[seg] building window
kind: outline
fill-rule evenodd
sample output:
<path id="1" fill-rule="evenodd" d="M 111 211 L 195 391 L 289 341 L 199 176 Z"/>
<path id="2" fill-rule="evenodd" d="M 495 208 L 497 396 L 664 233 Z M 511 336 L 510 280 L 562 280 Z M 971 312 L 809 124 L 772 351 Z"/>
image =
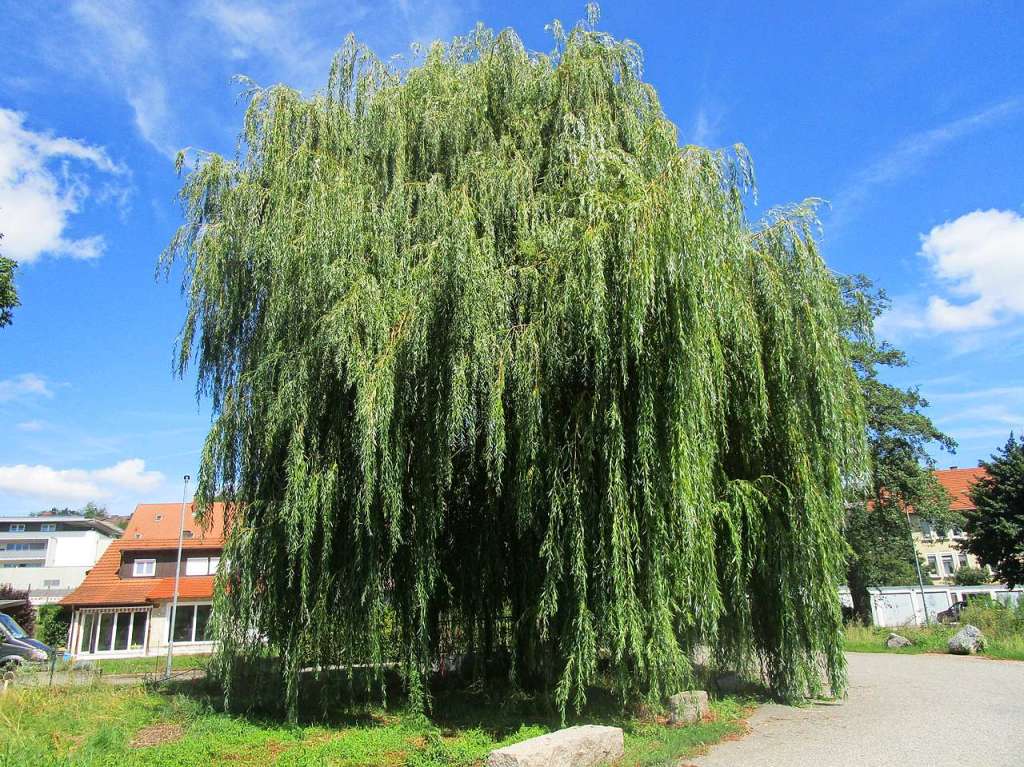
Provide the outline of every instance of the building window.
<path id="1" fill-rule="evenodd" d="M 219 557 L 188 557 L 186 561 L 185 575 L 190 576 L 196 576 L 215 575 L 219 561 Z"/>
<path id="2" fill-rule="evenodd" d="M 133 577 L 151 577 L 155 575 L 155 559 L 139 559 L 134 561 L 133 566 Z"/>
<path id="3" fill-rule="evenodd" d="M 922 535 L 924 539 L 929 540 L 933 537 L 934 533 L 931 523 L 925 520 L 921 520 L 921 523 L 920 523 Z"/>
<path id="4" fill-rule="evenodd" d="M 86 654 L 101 652 L 114 652 L 140 649 L 144 647 L 149 614 L 148 611 L 133 610 L 135 611 L 106 611 L 85 613 L 81 619 L 81 632 L 79 640 L 79 652 Z"/>
<path id="5" fill-rule="evenodd" d="M 938 567 L 938 561 L 936 555 L 927 555 L 927 561 L 930 572 L 934 575 L 938 576 L 940 573 Z"/>
<path id="6" fill-rule="evenodd" d="M 952 554 L 943 554 L 942 559 L 943 567 L 945 575 L 952 576 L 955 571 L 954 559 Z"/>
<path id="7" fill-rule="evenodd" d="M 964 532 L 962 528 L 958 527 L 953 527 L 952 532 L 953 536 L 959 538 L 964 537 Z"/>
<path id="8" fill-rule="evenodd" d="M 26 528 L 25 524 L 21 523 L 11 523 L 9 526 L 9 532 L 14 533 L 25 532 Z"/>
<path id="9" fill-rule="evenodd" d="M 213 637 L 210 625 L 211 604 L 201 604 L 199 605 L 178 605 L 174 615 L 172 639 L 176 643 L 201 642 L 212 641 Z"/>
<path id="10" fill-rule="evenodd" d="M 43 523 L 40 528 L 41 532 L 55 532 L 57 528 L 56 523 Z"/>
<path id="11" fill-rule="evenodd" d="M 959 558 L 960 568 L 968 567 L 969 563 L 967 555 L 964 553 L 959 553 Z"/>

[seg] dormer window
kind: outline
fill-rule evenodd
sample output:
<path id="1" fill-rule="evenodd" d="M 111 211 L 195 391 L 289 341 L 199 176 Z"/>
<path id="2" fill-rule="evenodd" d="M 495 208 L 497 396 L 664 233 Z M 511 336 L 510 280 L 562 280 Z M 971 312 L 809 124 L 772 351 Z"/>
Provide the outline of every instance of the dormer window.
<path id="1" fill-rule="evenodd" d="M 134 535 L 135 540 L 136 539 L 140 539 L 142 538 L 142 534 L 140 532 L 136 532 Z"/>
<path id="2" fill-rule="evenodd" d="M 55 532 L 57 528 L 56 523 L 42 523 L 40 528 L 41 532 Z"/>
<path id="3" fill-rule="evenodd" d="M 156 559 L 139 559 L 134 561 L 133 566 L 133 577 L 153 577 L 155 574 L 155 569 Z"/>
<path id="4" fill-rule="evenodd" d="M 164 519 L 162 514 L 159 514 L 155 515 L 155 520 L 156 522 L 160 522 Z"/>
<path id="5" fill-rule="evenodd" d="M 187 539 L 191 539 L 194 535 L 193 531 L 189 530 L 184 530 L 182 533 L 183 538 Z"/>
<path id="6" fill-rule="evenodd" d="M 9 527 L 9 532 L 14 533 L 25 532 L 26 527 L 24 523 L 12 523 Z"/>

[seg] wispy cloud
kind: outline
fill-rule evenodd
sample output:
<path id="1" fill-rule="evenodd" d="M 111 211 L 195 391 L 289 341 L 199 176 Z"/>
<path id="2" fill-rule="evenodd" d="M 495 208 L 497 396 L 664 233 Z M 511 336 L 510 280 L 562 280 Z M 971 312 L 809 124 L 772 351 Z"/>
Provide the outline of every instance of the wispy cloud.
<path id="1" fill-rule="evenodd" d="M 721 114 L 712 110 L 707 105 L 702 105 L 697 111 L 689 141 L 693 144 L 700 146 L 708 146 L 717 141 L 722 120 Z"/>
<path id="2" fill-rule="evenodd" d="M 828 227 L 833 231 L 839 229 L 857 216 L 861 208 L 877 188 L 892 184 L 914 174 L 927 159 L 948 145 L 969 135 L 1024 111 L 1024 98 L 1014 97 L 972 114 L 912 135 L 894 147 L 888 152 L 855 174 L 832 199 L 832 213 Z"/>
<path id="3" fill-rule="evenodd" d="M 231 112 L 239 88 L 231 82 L 232 75 L 243 74 L 266 86 L 281 81 L 308 94 L 325 84 L 330 60 L 350 31 L 385 55 L 407 48 L 409 43 L 449 37 L 468 28 L 467 5 L 449 0 L 422 3 L 415 0 L 354 1 L 327 5 L 311 0 L 272 2 L 265 0 L 198 0 L 170 5 L 130 3 L 125 0 L 76 0 L 70 8 L 68 29 L 61 31 L 63 46 L 51 46 L 53 57 L 74 57 L 77 67 L 83 62 L 129 104 L 139 136 L 168 158 L 187 145 L 218 149 L 229 146 L 239 124 L 237 111 Z M 215 147 L 206 146 L 210 130 L 218 131 Z"/>
<path id="4" fill-rule="evenodd" d="M 9 378 L 0 380 L 0 403 L 39 397 L 46 398 L 52 398 L 54 394 L 46 379 L 34 373 L 26 373 Z"/>

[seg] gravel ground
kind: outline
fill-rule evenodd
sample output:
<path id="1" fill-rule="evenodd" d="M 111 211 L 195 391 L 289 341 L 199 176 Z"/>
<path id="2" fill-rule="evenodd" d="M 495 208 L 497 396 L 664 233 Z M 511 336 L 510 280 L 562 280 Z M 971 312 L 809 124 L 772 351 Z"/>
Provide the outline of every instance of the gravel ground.
<path id="1" fill-rule="evenodd" d="M 722 743 L 694 762 L 695 767 L 842 767 L 857 765 L 876 767 L 923 765 L 930 767 L 1021 767 L 1024 763 L 1024 663 L 945 655 L 908 655 L 848 653 L 850 686 L 848 699 L 839 704 L 823 703 L 802 707 L 764 705 L 750 719 L 751 732 L 741 740 Z"/>

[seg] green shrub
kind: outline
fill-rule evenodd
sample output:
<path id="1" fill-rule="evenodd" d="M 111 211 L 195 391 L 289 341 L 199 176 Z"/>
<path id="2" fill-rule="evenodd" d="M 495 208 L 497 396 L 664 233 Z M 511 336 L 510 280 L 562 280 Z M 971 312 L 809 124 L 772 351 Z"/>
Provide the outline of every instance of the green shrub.
<path id="1" fill-rule="evenodd" d="M 1014 636 L 1024 636 L 1024 603 L 1015 608 L 1006 606 L 994 600 L 976 600 L 969 603 L 960 616 L 961 625 L 971 624 L 979 628 L 989 639 L 1008 639 Z"/>
<path id="2" fill-rule="evenodd" d="M 980 585 L 988 583 L 990 579 L 988 574 L 984 569 L 973 567 L 962 567 L 955 572 L 954 583 L 961 586 L 967 586 Z"/>
<path id="3" fill-rule="evenodd" d="M 70 621 L 70 613 L 68 609 L 59 605 L 43 605 L 38 610 L 35 633 L 35 638 L 52 647 L 65 647 Z"/>

